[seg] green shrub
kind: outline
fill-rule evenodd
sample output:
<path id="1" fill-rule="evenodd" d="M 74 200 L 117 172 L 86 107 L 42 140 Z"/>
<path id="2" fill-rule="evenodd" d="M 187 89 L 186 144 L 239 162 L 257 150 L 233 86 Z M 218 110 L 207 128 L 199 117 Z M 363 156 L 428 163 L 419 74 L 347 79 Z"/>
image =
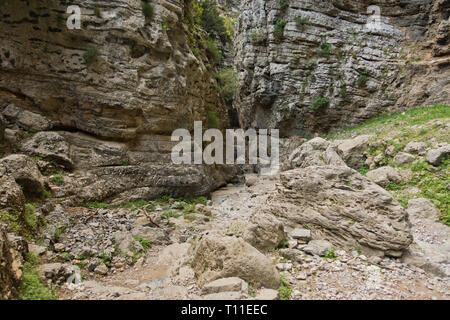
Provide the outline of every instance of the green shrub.
<path id="1" fill-rule="evenodd" d="M 311 107 L 313 110 L 317 110 L 326 108 L 329 106 L 330 102 L 328 98 L 324 97 L 321 96 L 314 99 L 311 104 Z"/>
<path id="2" fill-rule="evenodd" d="M 131 209 L 135 210 L 143 207 L 144 206 L 149 205 L 150 203 L 144 200 L 137 200 L 139 201 L 130 202 L 123 204 L 122 207 L 125 208 Z"/>
<path id="3" fill-rule="evenodd" d="M 225 68 L 218 72 L 215 76 L 219 83 L 218 91 L 224 99 L 226 103 L 231 104 L 233 100 L 235 94 L 238 87 L 238 82 L 236 74 L 233 68 Z"/>
<path id="4" fill-rule="evenodd" d="M 252 43 L 256 44 L 261 43 L 266 39 L 265 32 L 263 30 L 259 29 L 258 30 L 254 30 L 251 34 L 251 37 Z"/>
<path id="5" fill-rule="evenodd" d="M 38 219 L 36 215 L 35 214 L 36 209 L 33 204 L 28 203 L 26 204 L 25 205 L 24 216 L 25 222 L 29 230 L 33 233 L 37 231 L 38 227 Z"/>
<path id="6" fill-rule="evenodd" d="M 310 62 L 306 65 L 306 66 L 307 69 L 311 70 L 317 67 L 318 66 L 318 62 L 316 61 L 312 61 Z"/>
<path id="7" fill-rule="evenodd" d="M 280 300 L 288 300 L 290 297 L 292 292 L 292 288 L 290 286 L 288 282 L 285 278 L 283 274 L 281 274 L 280 277 L 281 285 L 278 289 Z"/>
<path id="8" fill-rule="evenodd" d="M 101 18 L 101 9 L 99 7 L 95 7 L 94 9 L 94 13 L 97 17 Z"/>
<path id="9" fill-rule="evenodd" d="M 56 243 L 60 242 L 61 238 L 61 235 L 66 232 L 66 231 L 68 227 L 67 225 L 62 225 L 64 226 L 60 226 L 55 229 L 53 238 Z"/>
<path id="10" fill-rule="evenodd" d="M 18 235 L 23 235 L 23 228 L 19 212 L 0 211 L 0 222 L 6 223 L 8 230 Z"/>
<path id="11" fill-rule="evenodd" d="M 358 86 L 361 87 L 361 88 L 366 86 L 369 79 L 369 77 L 365 75 L 361 75 L 361 77 L 360 75 L 357 81 Z"/>
<path id="12" fill-rule="evenodd" d="M 139 242 L 142 246 L 144 249 L 144 251 L 146 251 L 150 248 L 152 247 L 152 241 L 144 238 L 141 236 L 137 235 L 135 238 L 135 240 Z"/>
<path id="13" fill-rule="evenodd" d="M 161 218 L 168 220 L 170 219 L 168 218 L 177 218 L 181 216 L 181 214 L 179 214 L 172 210 L 167 210 L 167 211 L 162 214 L 161 213 Z"/>
<path id="14" fill-rule="evenodd" d="M 289 247 L 289 243 L 287 238 L 286 238 L 280 242 L 277 247 L 279 249 L 287 248 Z"/>
<path id="15" fill-rule="evenodd" d="M 286 0 L 280 0 L 280 9 L 283 10 L 287 8 L 288 6 L 288 1 Z"/>
<path id="16" fill-rule="evenodd" d="M 112 258 L 113 258 L 112 254 L 104 252 L 101 252 L 99 256 L 99 262 L 103 263 L 109 268 L 113 267 L 112 266 Z"/>
<path id="17" fill-rule="evenodd" d="M 146 2 L 142 2 L 142 10 L 145 17 L 149 21 L 153 19 L 154 15 L 154 6 L 150 3 Z"/>
<path id="18" fill-rule="evenodd" d="M 341 98 L 344 98 L 342 99 L 346 98 L 347 90 L 347 86 L 344 82 L 342 85 L 341 83 L 340 94 Z"/>
<path id="19" fill-rule="evenodd" d="M 93 201 L 95 202 L 87 202 L 83 204 L 82 204 L 79 206 L 90 208 L 110 209 L 110 205 L 106 203 L 99 202 Z"/>
<path id="20" fill-rule="evenodd" d="M 369 168 L 366 166 L 364 166 L 362 167 L 357 170 L 360 174 L 365 176 L 369 171 Z"/>
<path id="21" fill-rule="evenodd" d="M 90 47 L 85 53 L 83 56 L 85 62 L 88 66 L 97 61 L 98 58 L 100 54 L 98 48 L 96 47 Z"/>
<path id="22" fill-rule="evenodd" d="M 318 56 L 321 57 L 326 57 L 328 60 L 330 57 L 332 49 L 332 45 L 326 42 L 322 42 L 318 51 L 317 52 Z"/>
<path id="23" fill-rule="evenodd" d="M 215 129 L 219 128 L 220 121 L 218 117 L 216 112 L 214 111 L 208 111 L 207 114 L 207 125 L 206 123 L 207 128 L 215 128 Z"/>
<path id="24" fill-rule="evenodd" d="M 325 259 L 329 259 L 334 260 L 337 258 L 337 255 L 334 249 L 335 248 L 330 248 L 326 253 L 324 257 Z"/>
<path id="25" fill-rule="evenodd" d="M 196 216 L 193 214 L 188 214 L 186 212 L 183 216 L 185 217 L 183 218 L 191 222 L 196 220 Z"/>
<path id="26" fill-rule="evenodd" d="M 65 182 L 64 179 L 64 175 L 60 174 L 53 174 L 55 175 L 51 176 L 49 180 L 55 184 L 61 186 L 62 184 L 63 186 Z"/>
<path id="27" fill-rule="evenodd" d="M 235 30 L 235 19 L 230 18 L 230 17 L 225 16 L 221 18 L 223 18 L 223 22 L 226 30 L 226 32 L 230 39 L 232 39 L 234 38 Z"/>
<path id="28" fill-rule="evenodd" d="M 57 299 L 56 293 L 52 290 L 46 287 L 41 281 L 41 276 L 38 270 L 38 266 L 40 262 L 38 257 L 32 254 L 33 253 L 28 253 L 23 269 L 23 274 L 22 283 L 19 292 L 20 299 L 25 300 L 53 300 Z"/>
<path id="29" fill-rule="evenodd" d="M 310 19 L 308 17 L 302 18 L 304 17 L 298 17 L 295 19 L 296 27 L 299 29 L 303 30 L 307 24 L 308 25 L 310 23 Z"/>
<path id="30" fill-rule="evenodd" d="M 195 212 L 195 205 L 193 204 L 188 204 L 184 207 L 183 212 L 184 213 L 191 213 Z"/>
<path id="31" fill-rule="evenodd" d="M 201 42 L 204 47 L 205 47 L 206 51 L 210 58 L 212 58 L 214 63 L 219 63 L 222 59 L 222 55 L 220 50 L 217 45 L 217 44 L 214 39 L 210 38 L 209 39 L 203 40 Z"/>
<path id="32" fill-rule="evenodd" d="M 222 39 L 224 40 L 228 38 L 228 34 L 223 19 L 220 15 L 217 6 L 216 0 L 204 0 L 198 3 L 202 9 L 200 19 L 200 23 L 201 27 L 205 30 L 212 36 L 216 34 Z"/>
<path id="33" fill-rule="evenodd" d="M 275 25 L 274 30 L 273 32 L 275 37 L 279 39 L 283 38 L 284 34 L 284 29 L 287 23 L 287 21 L 282 19 L 277 21 Z"/>

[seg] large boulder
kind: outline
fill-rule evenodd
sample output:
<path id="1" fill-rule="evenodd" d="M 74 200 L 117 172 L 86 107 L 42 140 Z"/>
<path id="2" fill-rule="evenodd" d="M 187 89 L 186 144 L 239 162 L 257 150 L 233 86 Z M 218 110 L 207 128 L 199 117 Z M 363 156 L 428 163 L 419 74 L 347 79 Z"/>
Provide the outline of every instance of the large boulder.
<path id="1" fill-rule="evenodd" d="M 275 216 L 260 213 L 256 213 L 251 216 L 249 224 L 244 232 L 243 237 L 246 241 L 256 248 L 261 251 L 265 251 L 276 248 L 286 237 L 286 233 L 284 231 L 283 225 Z"/>
<path id="2" fill-rule="evenodd" d="M 21 146 L 21 150 L 26 153 L 34 156 L 38 156 L 43 158 L 47 160 L 53 161 L 69 169 L 73 166 L 72 160 L 70 158 L 69 149 L 69 145 L 63 136 L 56 132 L 39 132 Z"/>
<path id="3" fill-rule="evenodd" d="M 299 147 L 293 151 L 289 157 L 288 164 L 286 167 L 288 169 L 298 168 L 303 168 L 314 165 L 341 165 L 345 166 L 345 162 L 343 161 L 338 153 L 337 147 L 330 142 L 322 138 L 318 137 L 303 144 Z"/>
<path id="4" fill-rule="evenodd" d="M 217 279 L 229 277 L 238 277 L 257 287 L 263 286 L 269 288 L 278 288 L 280 284 L 280 277 L 271 260 L 264 255 L 241 238 L 229 236 L 224 236 L 218 233 L 211 233 L 203 235 L 194 250 L 193 267 L 199 282 L 200 286 Z"/>
<path id="5" fill-rule="evenodd" d="M 381 186 L 384 186 L 390 182 L 401 182 L 404 180 L 400 172 L 397 168 L 395 168 L 388 166 L 384 166 L 368 172 L 366 175 L 368 178 L 377 184 Z"/>
<path id="6" fill-rule="evenodd" d="M 405 152 L 399 152 L 394 158 L 393 160 L 395 164 L 402 165 L 407 164 L 412 162 L 415 160 L 415 156 Z"/>
<path id="7" fill-rule="evenodd" d="M 366 160 L 365 151 L 368 147 L 368 142 L 372 139 L 373 135 L 362 135 L 351 139 L 342 140 L 334 142 L 336 143 L 341 154 L 343 159 L 348 166 L 352 168 L 357 169 L 363 166 Z"/>
<path id="8" fill-rule="evenodd" d="M 329 241 L 325 240 L 311 240 L 303 250 L 304 251 L 308 253 L 313 255 L 324 256 L 328 253 L 327 252 L 333 248 L 332 244 Z"/>
<path id="9" fill-rule="evenodd" d="M 439 148 L 430 150 L 426 155 L 426 161 L 431 164 L 436 166 L 440 164 L 442 159 L 449 154 L 450 154 L 450 144 L 445 144 L 440 147 Z"/>
<path id="10" fill-rule="evenodd" d="M 394 200 L 388 192 L 354 170 L 346 166 L 311 166 L 306 168 L 299 168 L 282 173 L 280 177 L 281 183 L 276 190 L 258 210 L 267 214 L 273 214 L 292 227 L 302 226 L 311 230 L 313 239 L 324 239 L 328 240 L 338 247 L 346 247 L 350 249 L 360 248 L 369 254 L 395 256 L 401 256 L 402 252 L 413 241 L 407 213 L 398 202 Z"/>
<path id="11" fill-rule="evenodd" d="M 131 233 L 127 232 L 116 232 L 114 235 L 114 239 L 116 244 L 121 252 L 126 255 L 128 256 L 132 256 L 137 252 L 142 251 L 143 249 L 142 245 L 137 241 L 136 240 Z"/>
<path id="12" fill-rule="evenodd" d="M 45 182 L 44 178 L 37 167 L 34 161 L 29 157 L 25 155 L 17 154 L 13 154 L 0 160 L 0 166 L 2 166 L 6 169 L 6 173 L 14 178 L 17 183 L 22 187 L 23 191 L 26 196 L 40 196 L 45 188 Z"/>

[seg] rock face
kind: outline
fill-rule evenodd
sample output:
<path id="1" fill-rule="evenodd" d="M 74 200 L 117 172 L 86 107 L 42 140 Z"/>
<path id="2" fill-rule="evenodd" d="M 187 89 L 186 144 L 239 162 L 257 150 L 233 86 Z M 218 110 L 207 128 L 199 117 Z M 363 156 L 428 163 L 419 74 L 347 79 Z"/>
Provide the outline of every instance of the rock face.
<path id="1" fill-rule="evenodd" d="M 267 203 L 259 208 L 260 212 L 273 214 L 293 227 L 302 226 L 311 230 L 313 239 L 326 239 L 339 247 L 360 248 L 376 255 L 400 256 L 402 252 L 412 241 L 412 237 L 407 212 L 393 199 L 389 193 L 351 168 L 343 166 L 309 166 L 288 171 L 281 174 L 281 183 L 275 193 L 269 197 Z"/>
<path id="2" fill-rule="evenodd" d="M 284 7 L 279 0 L 258 0 L 241 2 L 241 14 L 237 21 L 235 43 L 235 62 L 239 80 L 239 90 L 235 103 L 242 127 L 280 128 L 281 137 L 290 135 L 311 136 L 316 132 L 323 133 L 358 124 L 386 110 L 432 104 L 438 102 L 448 102 L 449 97 L 450 79 L 448 35 L 448 0 L 385 1 L 347 1 L 337 0 L 320 2 L 309 0 L 290 0 Z M 369 5 L 377 5 L 380 9 L 380 22 L 375 15 L 370 16 L 367 12 Z M 414 48 L 401 44 L 418 43 Z"/>
<path id="3" fill-rule="evenodd" d="M 18 298 L 18 290 L 22 280 L 23 270 L 23 258 L 21 252 L 17 250 L 8 238 L 5 227 L 0 224 L 0 300 L 14 299 Z"/>
<path id="4" fill-rule="evenodd" d="M 193 267 L 199 282 L 200 286 L 217 279 L 229 277 L 238 277 L 257 287 L 263 286 L 269 288 L 277 288 L 280 284 L 280 278 L 278 273 L 273 265 L 271 260 L 265 256 L 256 249 L 240 238 L 225 236 L 216 233 L 212 233 L 203 236 L 194 251 Z"/>
<path id="5" fill-rule="evenodd" d="M 55 161 L 66 169 L 80 170 L 79 184 L 58 190 L 59 197 L 72 197 L 74 201 L 98 201 L 102 200 L 158 197 L 165 194 L 181 196 L 205 194 L 230 180 L 230 172 L 214 167 L 198 166 L 175 168 L 170 159 L 170 152 L 175 143 L 170 141 L 170 134 L 177 128 L 193 129 L 194 120 L 206 120 L 209 112 L 220 118 L 219 127 L 226 127 L 227 111 L 216 88 L 217 83 L 211 70 L 207 69 L 207 59 L 194 45 L 192 32 L 184 21 L 190 14 L 191 2 L 178 0 L 154 3 L 155 15 L 150 21 L 144 17 L 140 1 L 120 0 L 112 4 L 86 0 L 78 4 L 81 9 L 81 29 L 70 30 L 66 27 L 67 3 L 63 1 L 53 1 L 44 7 L 35 1 L 2 4 L 0 66 L 0 88 L 1 138 L 6 121 L 9 128 L 26 131 L 44 131 L 27 141 L 22 141 L 21 151 L 48 161 Z"/>

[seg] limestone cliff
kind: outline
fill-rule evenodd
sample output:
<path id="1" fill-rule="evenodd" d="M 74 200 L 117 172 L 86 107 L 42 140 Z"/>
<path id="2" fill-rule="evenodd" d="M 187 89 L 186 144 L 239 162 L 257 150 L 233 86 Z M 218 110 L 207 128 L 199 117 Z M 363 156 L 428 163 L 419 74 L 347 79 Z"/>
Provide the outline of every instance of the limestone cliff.
<path id="1" fill-rule="evenodd" d="M 196 36 L 188 25 L 192 7 L 192 0 L 153 1 L 153 13 L 145 16 L 141 0 L 100 1 L 76 1 L 81 9 L 81 28 L 70 30 L 66 25 L 68 6 L 74 4 L 66 1 L 16 1 L 2 1 L 0 8 L 0 111 L 6 119 L 1 118 L 2 127 L 7 126 L 5 136 L 12 151 L 26 152 L 48 163 L 41 163 L 45 170 L 52 161 L 64 169 L 76 171 L 77 183 L 57 191 L 60 197 L 70 196 L 87 200 L 111 199 L 122 195 L 123 199 L 155 197 L 165 194 L 204 194 L 226 182 L 226 174 L 212 167 L 174 167 L 170 160 L 171 145 L 170 136 L 173 130 L 180 128 L 192 129 L 194 120 L 205 120 L 210 111 L 221 120 L 218 126 L 225 127 L 227 123 L 227 112 L 216 88 L 217 84 L 206 56 L 193 46 Z M 44 133 L 30 143 L 25 141 L 37 131 L 55 131 Z"/>
<path id="2" fill-rule="evenodd" d="M 240 122 L 242 127 L 279 128 L 282 136 L 298 135 L 310 136 L 316 133 L 325 133 L 358 124 L 382 112 L 449 101 L 450 82 L 449 19 L 450 2 L 446 0 L 353 1 L 337 0 L 328 1 L 306 0 L 241 1 L 241 14 L 237 22 L 235 44 L 235 63 L 239 78 L 239 89 L 234 106 L 238 110 Z M 368 11 L 369 5 L 377 5 L 380 11 L 373 9 Z"/>

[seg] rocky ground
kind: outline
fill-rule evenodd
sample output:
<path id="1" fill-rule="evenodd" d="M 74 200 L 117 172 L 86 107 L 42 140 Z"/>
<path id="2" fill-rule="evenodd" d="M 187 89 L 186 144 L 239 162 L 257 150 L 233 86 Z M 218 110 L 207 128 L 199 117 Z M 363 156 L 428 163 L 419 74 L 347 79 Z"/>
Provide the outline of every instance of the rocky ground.
<path id="1" fill-rule="evenodd" d="M 9 298 L 16 297 L 21 291 L 22 298 L 97 299 L 432 299 L 450 299 L 450 234 L 448 214 L 449 127 L 448 106 L 437 106 L 429 109 L 420 108 L 371 122 L 367 125 L 326 138 L 318 137 L 308 140 L 294 138 L 282 141 L 282 171 L 275 176 L 261 176 L 255 173 L 247 173 L 243 183 L 229 184 L 212 193 L 210 198 L 174 198 L 166 196 L 150 201 L 142 200 L 118 203 L 86 202 L 75 206 L 52 196 L 63 186 L 70 190 L 70 184 L 40 173 L 38 162 L 23 154 L 14 154 L 0 160 L 3 187 L 0 204 L 11 206 L 0 213 L 2 221 L 8 225 L 8 230 L 3 229 L 0 240 L 1 258 L 6 267 L 1 270 L 8 283 L 2 295 Z M 17 288 L 22 276 L 29 289 Z M 36 199 L 38 192 L 48 196 Z"/>
<path id="2" fill-rule="evenodd" d="M 294 248 L 291 240 L 287 248 L 275 250 L 267 254 L 272 262 L 285 278 L 292 290 L 291 299 L 450 299 L 450 283 L 448 277 L 438 277 L 419 268 L 401 262 L 396 259 L 367 257 L 355 251 L 336 250 L 336 257 L 328 258 L 307 254 L 303 250 Z M 65 299 L 206 299 L 211 298 L 197 284 L 194 271 L 190 266 L 188 261 L 173 275 L 167 271 L 181 262 L 177 261 L 185 254 L 188 243 L 173 243 L 169 247 L 159 246 L 150 249 L 145 256 L 133 266 L 127 267 L 123 264 L 117 263 L 107 275 L 100 275 L 98 270 L 92 273 L 89 280 L 76 285 L 64 285 L 60 298 Z M 229 226 L 233 229 L 250 217 L 251 209 L 267 197 L 267 191 L 275 187 L 276 180 L 269 178 L 257 179 L 251 175 L 252 186 L 229 186 L 213 194 L 210 208 L 218 213 L 207 223 L 189 223 L 189 228 L 201 227 L 207 230 L 215 228 L 231 219 Z M 253 289 L 244 293 L 238 285 L 233 294 L 226 292 L 213 298 L 236 299 L 251 299 L 263 296 L 270 290 Z M 431 240 L 435 237 L 436 229 L 422 229 L 420 235 Z M 173 231 L 174 239 L 188 230 L 181 228 Z M 420 227 L 420 222 L 413 224 L 413 231 Z M 448 236 L 449 230 L 443 228 L 446 234 L 440 233 L 441 237 Z M 128 220 L 134 220 L 133 215 L 128 215 Z M 228 279 L 230 284 L 234 280 Z M 275 298 L 277 293 L 272 293 Z"/>

